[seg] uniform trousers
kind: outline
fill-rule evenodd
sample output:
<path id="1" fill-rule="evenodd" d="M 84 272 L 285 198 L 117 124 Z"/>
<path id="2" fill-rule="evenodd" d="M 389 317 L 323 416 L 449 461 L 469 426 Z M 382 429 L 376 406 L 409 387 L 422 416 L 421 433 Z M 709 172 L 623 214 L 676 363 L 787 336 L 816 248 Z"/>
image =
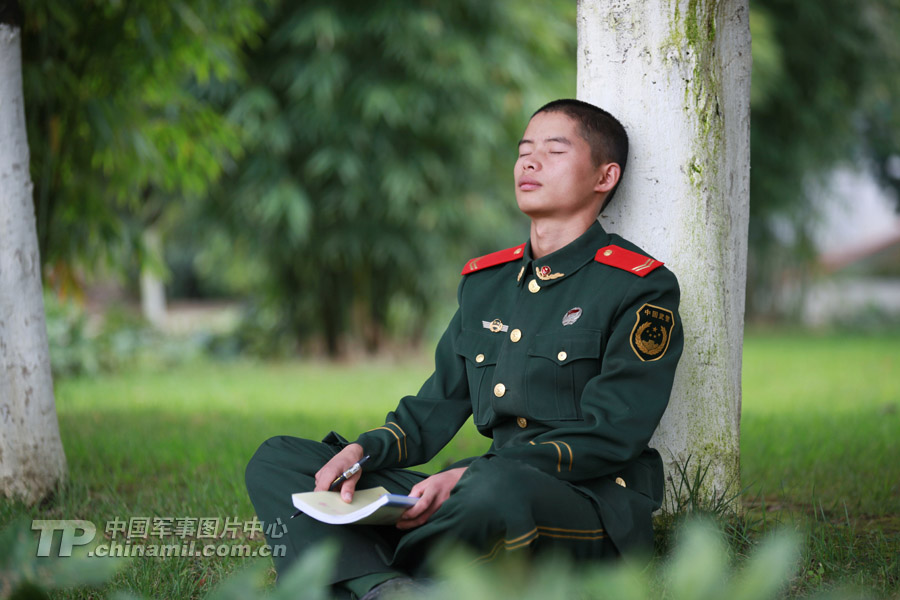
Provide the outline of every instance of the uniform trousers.
<path id="1" fill-rule="evenodd" d="M 314 490 L 314 474 L 346 444 L 333 434 L 321 442 L 286 436 L 273 437 L 261 445 L 247 466 L 245 476 L 247 489 L 259 519 L 264 523 L 269 545 L 285 545 L 285 556 L 273 557 L 277 572 L 282 573 L 307 549 L 327 539 L 336 539 L 340 547 L 337 562 L 330 580 L 334 584 L 375 573 L 398 571 L 417 577 L 431 576 L 432 551 L 438 544 L 459 544 L 474 553 L 476 563 L 488 562 L 505 551 L 527 548 L 531 551 L 560 550 L 578 559 L 601 559 L 619 555 L 607 536 L 594 501 L 574 485 L 542 472 L 520 461 L 493 456 L 479 458 L 471 463 L 445 502 L 423 525 L 411 530 L 400 530 L 393 526 L 329 525 L 302 514 L 293 519 L 292 493 Z M 392 493 L 407 494 L 414 485 L 429 475 L 411 470 L 392 468 L 366 472 L 364 468 L 356 489 L 382 486 Z M 283 537 L 275 537 L 268 526 L 280 519 L 288 530 L 275 529 Z"/>

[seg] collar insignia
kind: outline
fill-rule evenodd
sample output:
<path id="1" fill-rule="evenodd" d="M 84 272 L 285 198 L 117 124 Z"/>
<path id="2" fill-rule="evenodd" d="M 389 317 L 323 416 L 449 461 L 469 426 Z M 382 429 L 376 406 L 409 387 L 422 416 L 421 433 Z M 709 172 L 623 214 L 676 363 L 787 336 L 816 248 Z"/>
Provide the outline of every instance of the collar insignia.
<path id="1" fill-rule="evenodd" d="M 543 265 L 545 266 L 535 268 L 536 275 L 540 280 L 545 281 L 556 279 L 564 276 L 564 273 L 552 273 L 552 269 L 547 265 Z"/>

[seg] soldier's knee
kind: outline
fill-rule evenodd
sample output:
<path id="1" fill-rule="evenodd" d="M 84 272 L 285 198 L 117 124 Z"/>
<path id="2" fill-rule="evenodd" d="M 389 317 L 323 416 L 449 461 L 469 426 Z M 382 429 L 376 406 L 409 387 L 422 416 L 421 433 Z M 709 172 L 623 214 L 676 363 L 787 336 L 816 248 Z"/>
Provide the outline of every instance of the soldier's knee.
<path id="1" fill-rule="evenodd" d="M 453 494 L 464 509 L 477 512 L 483 517 L 494 511 L 502 512 L 522 503 L 516 502 L 523 491 L 522 478 L 520 471 L 521 462 L 497 458 L 490 459 L 475 461 L 454 490 Z"/>
<path id="2" fill-rule="evenodd" d="M 277 463 L 280 454 L 283 453 L 287 436 L 276 436 L 268 439 L 260 445 L 247 464 L 245 468 L 245 484 L 248 490 L 251 491 L 263 483 L 266 478 L 266 472 L 271 470 Z"/>
<path id="3" fill-rule="evenodd" d="M 245 485 L 248 491 L 252 491 L 257 485 L 260 477 L 260 473 L 264 468 L 266 461 L 265 457 L 269 451 L 268 445 L 270 440 L 268 440 L 260 445 L 248 462 L 245 468 Z"/>
<path id="4" fill-rule="evenodd" d="M 251 458 L 245 469 L 245 485 L 250 492 L 259 487 L 270 487 L 274 478 L 313 476 L 335 452 L 320 442 L 289 436 L 275 436 L 262 443 Z"/>

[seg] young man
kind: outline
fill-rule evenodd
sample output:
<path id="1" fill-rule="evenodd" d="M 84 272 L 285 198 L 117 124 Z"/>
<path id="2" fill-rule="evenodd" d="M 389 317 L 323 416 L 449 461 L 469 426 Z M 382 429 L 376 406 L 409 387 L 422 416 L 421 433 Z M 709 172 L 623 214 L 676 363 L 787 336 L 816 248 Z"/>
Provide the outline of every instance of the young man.
<path id="1" fill-rule="evenodd" d="M 427 573 L 427 551 L 438 539 L 463 543 L 485 562 L 508 550 L 560 548 L 579 558 L 606 558 L 652 543 L 651 512 L 661 505 L 664 473 L 658 453 L 647 445 L 666 407 L 684 339 L 678 315 L 679 290 L 675 277 L 659 262 L 625 240 L 602 229 L 596 218 L 616 189 L 626 162 L 629 141 L 620 123 L 605 111 L 578 100 L 559 100 L 535 112 L 521 141 L 514 173 L 517 205 L 532 221 L 527 243 L 468 261 L 458 291 L 459 308 L 437 346 L 435 371 L 416 395 L 404 397 L 383 423 L 348 443 L 333 432 L 321 443 L 284 436 L 264 442 L 247 467 L 246 483 L 258 515 L 266 524 L 280 518 L 289 528 L 284 538 L 271 543 L 288 543 L 288 556 L 275 561 L 280 572 L 305 548 L 329 536 L 339 539 L 342 551 L 333 578 L 335 589 L 359 596 L 391 586 L 389 579 Z M 356 487 L 379 486 L 420 498 L 395 527 L 326 526 L 303 515 L 291 521 L 290 493 L 310 489 L 321 490 L 365 455 L 370 456 L 363 469 L 341 485 L 342 498 L 349 501 Z M 494 441 L 486 455 L 466 459 L 431 477 L 402 468 L 429 461 L 473 414 L 476 428 Z"/>

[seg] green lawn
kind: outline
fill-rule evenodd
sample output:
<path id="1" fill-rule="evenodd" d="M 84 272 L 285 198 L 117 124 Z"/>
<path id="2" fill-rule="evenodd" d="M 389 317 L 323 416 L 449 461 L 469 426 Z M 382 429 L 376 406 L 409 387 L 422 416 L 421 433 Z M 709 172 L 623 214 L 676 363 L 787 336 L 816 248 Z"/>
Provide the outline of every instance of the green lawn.
<path id="1" fill-rule="evenodd" d="M 72 481 L 50 505 L 28 509 L 0 501 L 0 527 L 18 516 L 91 520 L 101 526 L 116 517 L 208 517 L 248 519 L 254 515 L 243 485 L 243 467 L 262 440 L 283 433 L 320 439 L 333 428 L 349 437 L 378 423 L 401 395 L 415 391 L 431 370 L 428 359 L 395 364 L 385 361 L 339 365 L 323 363 L 258 364 L 249 362 L 188 364 L 165 372 L 139 372 L 61 381 L 57 386 L 57 408 Z M 865 337 L 758 334 L 747 336 L 744 358 L 744 388 L 741 449 L 745 505 L 754 519 L 765 517 L 763 528 L 780 521 L 808 521 L 803 574 L 794 583 L 795 594 L 836 582 L 858 583 L 883 596 L 900 597 L 900 391 L 900 339 L 893 336 Z M 115 579 L 113 586 L 160 598 L 200 597 L 225 574 L 247 562 L 267 564 L 268 559 L 169 559 L 138 559 Z M 435 469 L 453 459 L 477 453 L 488 446 L 469 423 L 465 432 L 424 470 Z M 75 592 L 64 597 L 91 597 L 90 592 Z"/>
<path id="2" fill-rule="evenodd" d="M 744 392 L 742 422 L 742 477 L 744 482 L 774 499 L 782 496 L 789 502 L 802 507 L 821 501 L 827 509 L 835 505 L 845 505 L 853 515 L 875 519 L 900 516 L 900 348 L 898 337 L 751 336 L 746 339 L 743 375 Z"/>

